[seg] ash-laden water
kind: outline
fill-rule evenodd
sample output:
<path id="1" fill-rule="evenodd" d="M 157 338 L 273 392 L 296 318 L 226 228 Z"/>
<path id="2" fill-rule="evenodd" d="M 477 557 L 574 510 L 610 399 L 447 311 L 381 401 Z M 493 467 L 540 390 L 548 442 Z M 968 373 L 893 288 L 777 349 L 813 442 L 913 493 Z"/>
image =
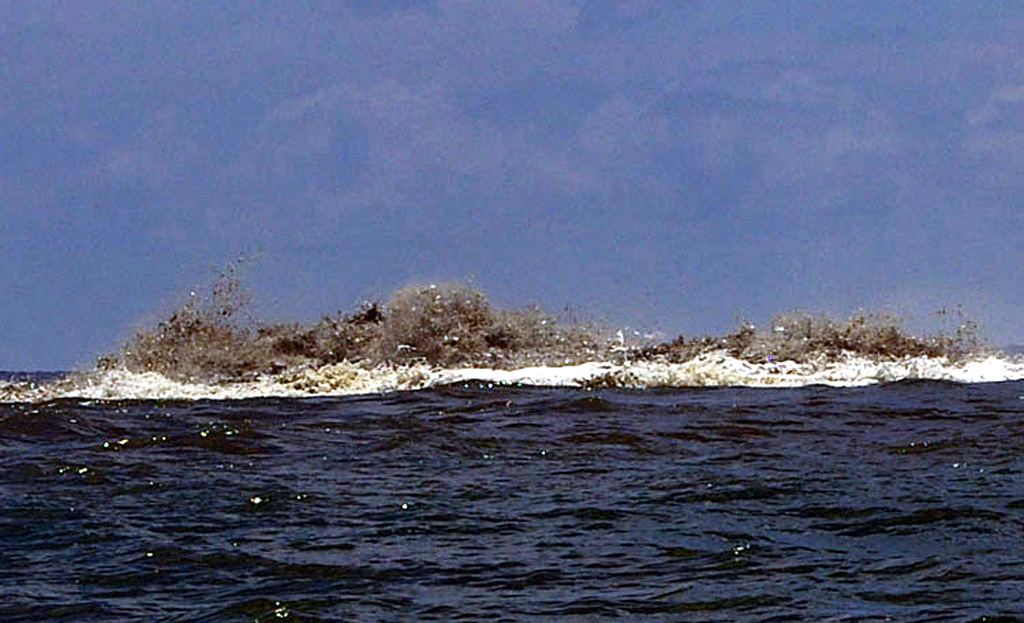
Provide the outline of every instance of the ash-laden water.
<path id="1" fill-rule="evenodd" d="M 725 336 L 678 337 L 663 343 L 590 324 L 565 323 L 537 308 L 510 311 L 494 309 L 482 292 L 464 284 L 412 286 L 399 290 L 385 302 L 366 302 L 350 312 L 338 313 L 308 324 L 258 322 L 246 311 L 250 296 L 229 268 L 213 286 L 152 327 L 139 329 L 117 352 L 101 357 L 95 367 L 48 381 L 0 381 L 0 401 L 17 402 L 76 397 L 101 399 L 228 398 L 354 394 L 416 389 L 475 380 L 499 384 L 584 387 L 638 387 L 856 385 L 912 379 L 982 382 L 1024 378 L 1024 360 L 985 348 L 973 323 L 960 321 L 951 331 L 919 336 L 906 331 L 896 316 L 859 313 L 844 321 L 803 312 L 775 317 L 764 330 L 745 323 Z"/>

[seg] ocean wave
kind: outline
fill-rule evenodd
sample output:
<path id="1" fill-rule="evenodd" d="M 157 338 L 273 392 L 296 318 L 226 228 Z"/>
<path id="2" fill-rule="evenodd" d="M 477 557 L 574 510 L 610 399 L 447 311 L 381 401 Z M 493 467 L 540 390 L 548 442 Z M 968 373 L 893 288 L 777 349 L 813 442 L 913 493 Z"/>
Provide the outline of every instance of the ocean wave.
<path id="1" fill-rule="evenodd" d="M 514 369 L 480 368 L 439 368 L 421 364 L 381 364 L 373 366 L 343 362 L 269 375 L 254 380 L 217 383 L 179 381 L 155 372 L 134 372 L 126 369 L 104 370 L 72 374 L 51 382 L 37 383 L 22 381 L 0 382 L 0 402 L 36 402 L 60 399 L 117 400 L 229 400 L 253 398 L 342 396 L 416 390 L 463 383 L 486 384 L 503 387 L 532 386 L 595 389 L 599 388 L 788 387 L 819 385 L 846 387 L 911 380 L 927 380 L 972 383 L 1000 382 L 1024 379 L 1024 359 L 993 354 L 959 362 L 935 357 L 871 358 L 848 353 L 836 358 L 820 358 L 809 362 L 781 361 L 754 363 L 733 356 L 724 350 L 704 353 L 686 362 L 654 361 L 596 361 L 564 366 L 533 366 Z"/>
<path id="2" fill-rule="evenodd" d="M 958 322 L 954 329 L 922 337 L 903 330 L 900 319 L 888 315 L 857 313 L 844 321 L 801 312 L 774 317 L 766 331 L 745 323 L 725 336 L 678 337 L 666 343 L 637 331 L 615 330 L 580 322 L 563 322 L 538 308 L 496 310 L 481 291 L 462 283 L 403 287 L 384 302 L 366 302 L 354 312 L 326 316 L 314 323 L 260 323 L 246 309 L 251 297 L 229 269 L 208 292 L 193 293 L 189 301 L 156 326 L 141 329 L 116 352 L 101 358 L 98 368 L 160 373 L 170 379 L 215 383 L 255 379 L 293 369 L 354 362 L 367 365 L 428 366 L 435 368 L 490 368 L 511 370 L 537 366 L 555 367 L 593 362 L 658 361 L 685 363 L 721 350 L 735 358 L 754 363 L 784 361 L 808 363 L 823 357 L 833 359 L 850 352 L 872 358 L 928 357 L 961 360 L 981 351 L 976 325 L 969 321 Z"/>
<path id="3" fill-rule="evenodd" d="M 723 336 L 678 337 L 665 343 L 637 332 L 616 331 L 577 322 L 564 323 L 536 308 L 512 311 L 493 309 L 484 293 L 464 284 L 412 286 L 399 290 L 385 302 L 367 302 L 351 313 L 326 316 L 316 323 L 260 324 L 245 309 L 250 298 L 230 267 L 207 292 L 193 293 L 187 303 L 155 326 L 140 329 L 118 351 L 100 358 L 94 368 L 59 377 L 0 380 L 0 401 L 27 402 L 64 398 L 108 400 L 216 399 L 342 395 L 412 390 L 463 382 L 586 388 L 611 387 L 633 388 L 723 386 L 769 387 L 820 384 L 847 386 L 914 379 L 983 382 L 1024 378 L 1024 359 L 984 349 L 974 324 L 954 313 L 955 328 L 924 337 L 905 332 L 898 317 L 858 313 L 845 320 L 804 313 L 776 316 L 763 331 L 747 323 Z"/>

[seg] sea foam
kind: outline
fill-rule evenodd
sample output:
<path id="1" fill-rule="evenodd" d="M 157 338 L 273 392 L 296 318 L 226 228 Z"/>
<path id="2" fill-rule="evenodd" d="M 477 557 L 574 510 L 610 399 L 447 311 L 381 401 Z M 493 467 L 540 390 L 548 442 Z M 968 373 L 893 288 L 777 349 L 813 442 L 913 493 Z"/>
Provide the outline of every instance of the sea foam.
<path id="1" fill-rule="evenodd" d="M 48 383 L 0 382 L 0 402 L 35 402 L 59 399 L 119 400 L 226 400 L 274 397 L 340 396 L 414 390 L 464 383 L 480 383 L 501 386 L 531 386 L 585 388 L 786 387 L 821 385 L 844 387 L 910 380 L 934 380 L 967 383 L 999 382 L 1024 379 L 1024 359 L 994 355 L 956 362 L 934 357 L 872 358 L 850 354 L 804 362 L 778 361 L 755 363 L 734 357 L 723 351 L 712 351 L 681 363 L 662 361 L 590 362 L 576 365 L 526 367 L 512 370 L 481 368 L 436 368 L 424 364 L 367 366 L 345 362 L 288 371 L 247 381 L 218 383 L 176 381 L 154 372 L 140 373 L 117 369 L 72 374 Z"/>

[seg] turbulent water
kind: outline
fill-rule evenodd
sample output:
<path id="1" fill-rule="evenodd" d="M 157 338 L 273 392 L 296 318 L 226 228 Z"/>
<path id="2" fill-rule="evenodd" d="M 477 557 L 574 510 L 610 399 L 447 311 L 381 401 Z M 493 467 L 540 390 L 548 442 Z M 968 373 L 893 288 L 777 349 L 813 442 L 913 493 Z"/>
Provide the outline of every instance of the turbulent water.
<path id="1" fill-rule="evenodd" d="M 695 621 L 1024 621 L 1024 382 L 967 383 L 916 379 L 851 387 L 607 387 L 607 370 L 588 370 L 606 383 L 550 388 L 468 381 L 445 385 L 418 380 L 424 389 L 358 395 L 232 399 L 110 399 L 152 378 L 67 383 L 25 375 L 9 380 L 0 413 L 0 621 L 682 620 Z"/>

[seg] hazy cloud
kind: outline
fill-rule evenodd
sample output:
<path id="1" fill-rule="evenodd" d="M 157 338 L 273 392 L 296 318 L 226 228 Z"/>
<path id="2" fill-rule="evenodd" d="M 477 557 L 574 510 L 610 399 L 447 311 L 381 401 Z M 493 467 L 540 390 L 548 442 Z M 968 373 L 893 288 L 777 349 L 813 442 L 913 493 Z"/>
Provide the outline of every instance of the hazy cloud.
<path id="1" fill-rule="evenodd" d="M 991 124 L 1009 118 L 1015 121 L 1024 120 L 1024 86 L 1016 85 L 998 87 L 990 93 L 986 101 L 982 106 L 967 113 L 966 120 L 970 125 Z"/>
<path id="2" fill-rule="evenodd" d="M 841 91 L 823 83 L 820 79 L 810 72 L 797 70 L 788 70 L 783 72 L 781 76 L 771 81 L 763 90 L 763 94 L 766 100 L 783 104 L 799 104 L 822 105 L 837 102 L 841 95 Z"/>

